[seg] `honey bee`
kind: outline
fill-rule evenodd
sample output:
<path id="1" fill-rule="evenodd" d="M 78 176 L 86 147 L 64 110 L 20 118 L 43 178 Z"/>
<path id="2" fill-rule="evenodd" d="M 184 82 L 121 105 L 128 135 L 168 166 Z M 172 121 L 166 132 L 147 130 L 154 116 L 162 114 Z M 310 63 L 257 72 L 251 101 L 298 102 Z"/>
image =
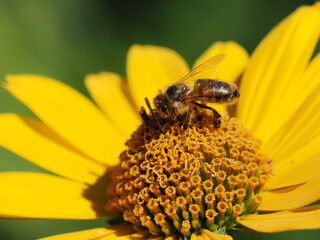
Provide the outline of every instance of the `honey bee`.
<path id="1" fill-rule="evenodd" d="M 174 120 L 181 116 L 188 118 L 195 117 L 194 109 L 198 107 L 211 110 L 213 117 L 213 124 L 215 128 L 219 128 L 221 115 L 213 108 L 205 104 L 208 103 L 224 103 L 233 104 L 240 96 L 237 86 L 233 83 L 228 83 L 218 79 L 205 78 L 211 74 L 216 72 L 218 68 L 218 64 L 223 60 L 225 54 L 219 54 L 209 59 L 196 67 L 188 74 L 178 81 L 167 87 L 164 91 L 159 93 L 153 100 L 154 105 L 157 113 L 162 119 L 167 119 Z M 144 119 L 147 114 L 143 114 L 144 108 L 139 112 Z M 146 102 L 152 114 L 153 112 L 147 98 Z"/>

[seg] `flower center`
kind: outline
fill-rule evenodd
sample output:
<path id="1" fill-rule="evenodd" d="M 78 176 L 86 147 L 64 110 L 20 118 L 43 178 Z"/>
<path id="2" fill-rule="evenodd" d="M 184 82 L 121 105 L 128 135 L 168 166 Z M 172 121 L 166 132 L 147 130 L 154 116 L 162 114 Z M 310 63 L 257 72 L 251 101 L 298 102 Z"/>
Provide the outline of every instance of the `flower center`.
<path id="1" fill-rule="evenodd" d="M 261 198 L 259 194 L 272 172 L 271 160 L 259 152 L 261 142 L 244 129 L 236 118 L 222 117 L 220 129 L 215 129 L 212 125 L 212 118 L 205 112 L 200 112 L 198 118 L 188 125 L 177 122 L 164 125 L 165 130 L 161 130 L 154 126 L 141 125 L 132 135 L 126 144 L 127 148 L 120 156 L 121 162 L 113 174 L 113 182 L 108 191 L 115 197 L 108 203 L 107 208 L 121 210 L 124 220 L 132 223 L 137 230 L 148 230 L 152 236 L 161 236 L 178 235 L 184 238 L 188 239 L 194 231 L 204 228 L 214 232 L 222 233 L 235 227 L 237 217 L 243 214 L 254 213 L 261 202 Z"/>

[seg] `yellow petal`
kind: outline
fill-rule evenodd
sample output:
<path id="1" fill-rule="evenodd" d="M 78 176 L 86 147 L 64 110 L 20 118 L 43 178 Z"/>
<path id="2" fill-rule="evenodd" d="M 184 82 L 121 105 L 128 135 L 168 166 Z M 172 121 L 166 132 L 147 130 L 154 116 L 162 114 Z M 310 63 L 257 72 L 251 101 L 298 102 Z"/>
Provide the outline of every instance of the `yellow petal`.
<path id="1" fill-rule="evenodd" d="M 313 229 L 320 229 L 320 211 L 318 208 L 317 210 L 301 212 L 286 211 L 277 213 L 265 214 L 251 214 L 242 216 L 238 221 L 241 224 L 249 228 L 259 232 L 263 232 L 270 233 L 286 231 L 294 230 Z"/>
<path id="2" fill-rule="evenodd" d="M 274 167 L 276 174 L 281 175 L 285 174 L 298 167 L 298 166 L 302 166 L 303 168 L 303 164 L 312 159 L 318 157 L 319 153 L 320 139 L 320 135 L 317 136 L 317 137 L 313 139 L 305 145 L 298 149 L 290 155 L 286 157 L 281 161 L 275 161 Z"/>
<path id="3" fill-rule="evenodd" d="M 218 71 L 213 77 L 224 80 L 228 82 L 235 82 L 239 77 L 244 70 L 247 64 L 249 58 L 248 54 L 244 48 L 237 43 L 232 41 L 227 42 L 217 42 L 211 45 L 195 62 L 194 67 L 200 64 L 210 58 L 216 55 L 223 53 L 225 54 L 225 58 L 223 60 L 219 65 Z M 226 105 L 218 104 L 208 104 L 221 113 L 226 112 Z"/>
<path id="4" fill-rule="evenodd" d="M 190 240 L 203 240 L 201 235 L 199 234 L 201 233 L 196 232 L 192 234 Z"/>
<path id="5" fill-rule="evenodd" d="M 105 193 L 101 190 L 90 189 L 90 193 L 87 185 L 75 182 L 51 175 L 41 173 L 27 172 L 6 172 L 0 174 L 0 217 L 5 218 L 36 218 L 79 219 L 93 219 L 104 214 L 103 206 L 92 200 L 86 198 L 91 198 L 101 200 L 105 199 Z"/>
<path id="6" fill-rule="evenodd" d="M 93 183 L 97 180 L 97 177 L 103 175 L 106 168 L 94 162 L 78 153 L 49 128 L 39 121 L 31 118 L 19 116 L 12 114 L 0 114 L 0 145 L 36 164 L 59 175 L 82 182 Z"/>
<path id="7" fill-rule="evenodd" d="M 205 229 L 201 229 L 200 232 L 201 232 L 201 236 L 205 239 L 216 240 L 231 240 L 234 239 L 230 236 L 225 234 L 219 234 L 208 231 L 210 230 Z"/>
<path id="8" fill-rule="evenodd" d="M 219 234 L 208 231 L 210 230 L 204 229 L 200 229 L 200 230 L 193 232 L 191 236 L 191 240 L 232 240 L 232 237 L 228 235 L 224 234 Z"/>
<path id="9" fill-rule="evenodd" d="M 318 173 L 313 179 L 289 192 L 267 191 L 261 194 L 263 201 L 261 205 L 259 206 L 258 210 L 270 211 L 287 210 L 293 209 L 305 206 L 314 202 L 320 199 L 320 177 Z"/>
<path id="10" fill-rule="evenodd" d="M 210 232 L 209 230 L 205 229 L 201 229 L 199 230 L 194 232 L 191 236 L 191 240 L 231 240 L 234 239 L 230 236 L 225 234 L 221 234 Z"/>
<path id="11" fill-rule="evenodd" d="M 237 43 L 232 41 L 227 42 L 217 42 L 210 46 L 195 62 L 194 67 L 209 59 L 209 58 L 222 53 L 226 54 L 224 60 L 219 64 L 219 68 L 217 74 L 216 72 L 216 77 L 225 80 L 229 82 L 235 82 L 244 70 L 247 64 L 249 56 L 245 49 Z"/>
<path id="12" fill-rule="evenodd" d="M 126 98 L 123 89 L 124 82 L 119 75 L 113 73 L 107 72 L 102 72 L 98 74 L 91 74 L 86 77 L 85 82 L 86 86 L 94 100 L 114 125 L 118 128 L 119 132 L 123 133 L 124 137 L 128 138 L 137 127 L 139 125 L 140 119 L 138 116 L 138 110 L 133 108 L 132 104 L 130 104 L 130 100 Z"/>
<path id="13" fill-rule="evenodd" d="M 111 165 L 116 165 L 118 162 L 118 156 L 123 147 L 124 140 L 106 119 L 104 115 L 85 97 L 73 89 L 60 82 L 46 77 L 31 75 L 10 75 L 6 78 L 8 83 L 4 87 L 16 97 L 25 104 L 45 123 L 70 143 L 87 155 L 98 161 Z"/>
<path id="14" fill-rule="evenodd" d="M 292 116 L 279 130 L 271 139 L 270 141 L 266 140 L 268 143 L 263 147 L 263 151 L 268 153 L 274 160 L 274 162 L 282 161 L 288 156 L 293 153 L 298 149 L 306 145 L 320 134 L 320 128 L 318 127 L 320 124 L 320 97 L 319 99 L 320 84 L 310 95 L 297 111 Z M 320 80 L 320 72 L 318 78 Z"/>
<path id="15" fill-rule="evenodd" d="M 102 237 L 106 235 L 108 231 L 108 229 L 104 228 L 94 228 L 96 229 L 91 229 L 87 230 L 74 232 L 70 233 L 63 234 L 42 238 L 38 240 L 97 240 L 102 239 L 99 237 Z"/>
<path id="16" fill-rule="evenodd" d="M 165 238 L 163 237 L 149 238 L 149 233 L 147 230 L 136 232 L 135 232 L 133 227 L 132 225 L 127 223 L 123 223 L 118 226 L 110 227 L 112 228 L 116 228 L 116 230 L 115 231 L 100 239 L 101 240 L 115 240 L 113 239 L 122 240 L 142 240 L 151 239 L 158 240 L 162 240 Z"/>
<path id="17" fill-rule="evenodd" d="M 284 123 L 282 127 L 274 135 L 270 137 L 270 141 L 266 138 L 267 144 L 263 144 L 263 151 L 268 153 L 272 158 L 274 162 L 285 160 L 287 156 L 293 153 L 310 142 L 314 138 L 320 134 L 320 128 L 318 127 L 320 124 L 320 113 L 318 110 L 320 107 L 320 100 L 319 95 L 320 87 L 319 83 L 320 75 L 320 54 L 318 54 L 309 65 L 302 81 L 307 83 L 303 88 L 303 94 L 308 93 L 309 97 L 301 105 L 288 121 Z M 299 102 L 300 97 L 296 98 Z M 293 102 L 296 104 L 297 100 Z"/>
<path id="18" fill-rule="evenodd" d="M 179 237 L 176 235 L 172 236 L 170 236 L 163 239 L 165 240 L 179 240 Z M 153 240 L 153 239 L 152 238 L 152 240 Z"/>
<path id="19" fill-rule="evenodd" d="M 80 231 L 52 236 L 39 239 L 40 240 L 97 240 L 108 239 L 104 237 L 113 236 L 115 240 L 120 234 L 123 235 L 131 234 L 133 231 L 132 227 L 128 224 L 120 224 L 112 227 L 104 228 L 98 228 L 81 231 Z"/>
<path id="20" fill-rule="evenodd" d="M 147 45 L 133 45 L 129 50 L 127 60 L 127 75 L 130 89 L 136 104 L 139 108 L 145 104 L 144 99 L 146 96 L 151 102 L 161 88 L 161 90 L 171 83 L 177 81 L 189 72 L 187 64 L 181 56 L 174 51 L 167 48 Z"/>
<path id="21" fill-rule="evenodd" d="M 268 144 L 264 145 L 263 150 L 265 152 L 273 159 L 273 165 L 276 173 L 275 177 L 271 179 L 270 186 L 275 187 L 282 187 L 302 183 L 313 177 L 317 170 L 319 159 L 320 133 L 319 124 L 320 126 L 320 112 L 318 111 L 320 107 L 320 100 L 319 96 L 320 86 L 313 91 L 313 92 L 310 96 L 300 108 L 293 116 L 291 120 L 287 122 L 273 138 Z M 311 165 L 315 162 L 314 166 Z"/>
<path id="22" fill-rule="evenodd" d="M 254 52 L 247 69 L 243 77 L 240 89 L 242 96 L 239 101 L 238 111 L 239 117 L 246 125 L 250 129 L 252 129 L 255 135 L 263 140 L 268 138 L 274 134 L 299 106 L 308 96 L 301 91 L 301 87 L 308 83 L 301 82 L 302 77 L 319 37 L 320 31 L 320 6 L 304 6 L 299 8 L 271 31 L 261 43 Z"/>
<path id="23" fill-rule="evenodd" d="M 311 180 L 315 176 L 320 172 L 320 153 L 314 157 L 300 164 L 298 164 L 293 167 L 289 167 L 290 162 L 286 165 L 287 171 L 283 171 L 279 172 L 278 169 L 280 170 L 282 168 L 279 169 L 279 165 L 274 165 L 276 174 L 269 180 L 268 185 L 268 189 L 274 189 L 292 186 L 304 183 Z"/>

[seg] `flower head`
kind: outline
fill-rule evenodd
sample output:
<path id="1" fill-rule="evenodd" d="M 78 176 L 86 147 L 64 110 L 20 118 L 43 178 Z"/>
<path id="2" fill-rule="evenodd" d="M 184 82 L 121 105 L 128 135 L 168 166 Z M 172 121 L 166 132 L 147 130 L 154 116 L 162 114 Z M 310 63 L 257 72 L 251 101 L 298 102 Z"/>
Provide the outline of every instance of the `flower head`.
<path id="1" fill-rule="evenodd" d="M 157 122 L 157 112 L 150 113 L 151 124 L 141 122 L 138 115 L 138 107 L 144 105 L 144 98 L 153 99 L 159 90 L 182 77 L 189 72 L 187 65 L 177 53 L 167 48 L 135 45 L 129 50 L 127 67 L 128 83 L 112 72 L 89 75 L 86 79 L 86 86 L 99 108 L 73 89 L 53 79 L 31 75 L 10 75 L 3 86 L 32 110 L 40 120 L 13 114 L 1 114 L 0 119 L 0 144 L 10 150 L 58 175 L 23 172 L 0 173 L 0 216 L 4 218 L 66 218 L 85 219 L 120 214 L 126 222 L 118 225 L 45 238 L 50 239 L 113 239 L 117 237 L 127 239 L 232 239 L 228 234 L 233 230 L 267 232 L 276 232 L 303 229 L 316 229 L 320 227 L 320 206 L 311 204 L 320 199 L 319 110 L 320 54 L 310 60 L 320 34 L 320 11 L 319 4 L 299 8 L 272 30 L 256 49 L 249 60 L 245 51 L 235 42 L 216 43 L 196 61 L 195 66 L 216 54 L 223 53 L 227 56 L 221 64 L 218 72 L 205 77 L 227 79 L 235 82 L 243 72 L 240 82 L 241 97 L 237 105 L 236 113 L 232 118 L 224 113 L 218 128 L 212 124 L 212 115 L 206 109 L 196 108 L 189 122 L 179 119 Z M 222 114 L 227 108 L 214 106 Z"/>
<path id="2" fill-rule="evenodd" d="M 121 162 L 119 166 L 113 173 L 113 182 L 108 191 L 115 196 L 113 200 L 107 204 L 107 208 L 120 210 L 123 214 L 124 220 L 131 222 L 137 229 L 146 229 L 154 236 L 164 235 L 168 236 L 177 235 L 188 239 L 196 230 L 207 229 L 213 232 L 223 233 L 237 226 L 237 219 L 239 215 L 254 213 L 261 202 L 260 194 L 272 171 L 270 160 L 259 152 L 261 142 L 251 136 L 249 132 L 243 129 L 238 119 L 223 116 L 220 128 L 216 130 L 212 125 L 212 117 L 206 112 L 198 112 L 197 117 L 190 125 L 183 127 L 179 121 L 171 125 L 167 123 L 164 131 L 156 127 L 140 126 L 127 143 L 128 148 L 120 156 Z"/>

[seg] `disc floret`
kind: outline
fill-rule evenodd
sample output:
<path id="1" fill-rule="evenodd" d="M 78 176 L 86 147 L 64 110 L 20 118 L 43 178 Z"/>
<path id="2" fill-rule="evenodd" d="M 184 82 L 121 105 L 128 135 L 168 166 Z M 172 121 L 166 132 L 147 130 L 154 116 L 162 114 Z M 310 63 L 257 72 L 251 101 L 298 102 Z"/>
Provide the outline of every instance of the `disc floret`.
<path id="1" fill-rule="evenodd" d="M 200 229 L 207 229 L 213 232 L 224 233 L 228 230 L 237 228 L 237 218 L 243 214 L 254 213 L 262 200 L 260 194 L 272 171 L 270 160 L 259 151 L 261 144 L 259 140 L 251 136 L 250 132 L 243 128 L 237 118 L 222 117 L 220 128 L 213 128 L 211 116 L 205 112 L 201 112 L 198 117 L 190 124 L 185 124 L 178 121 L 165 125 L 161 130 L 155 125 L 148 126 L 142 125 L 132 134 L 131 139 L 126 142 L 127 148 L 120 156 L 121 163 L 113 174 L 113 182 L 108 191 L 115 197 L 108 203 L 107 208 L 117 209 L 123 213 L 124 220 L 132 223 L 139 230 L 148 230 L 151 236 L 164 236 L 177 235 L 188 240 L 192 233 Z"/>

